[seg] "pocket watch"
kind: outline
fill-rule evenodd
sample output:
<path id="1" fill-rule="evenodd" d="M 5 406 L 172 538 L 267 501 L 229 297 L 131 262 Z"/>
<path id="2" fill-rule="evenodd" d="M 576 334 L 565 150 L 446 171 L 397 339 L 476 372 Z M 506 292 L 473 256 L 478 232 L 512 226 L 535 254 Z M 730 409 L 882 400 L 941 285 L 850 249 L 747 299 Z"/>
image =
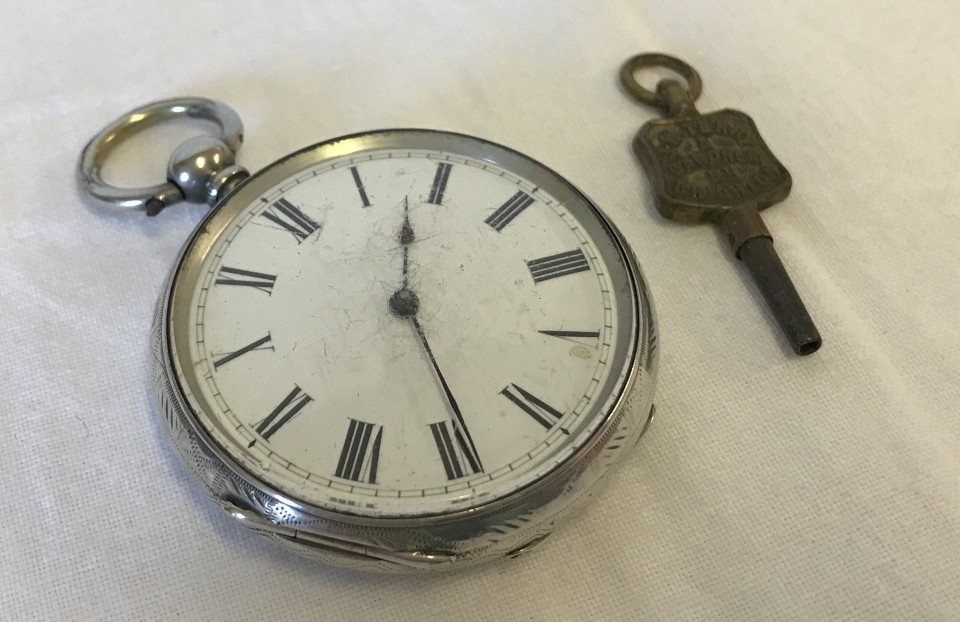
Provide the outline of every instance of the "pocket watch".
<path id="1" fill-rule="evenodd" d="M 638 440 L 651 419 L 657 356 L 655 314 L 641 271 L 620 233 L 591 201 L 561 176 L 531 158 L 489 141 L 445 131 L 402 129 L 371 131 L 331 139 L 292 153 L 252 175 L 234 163 L 243 135 L 240 117 L 223 103 L 201 98 L 180 98 L 152 103 L 124 115 L 93 138 L 82 153 L 78 174 L 83 191 L 120 209 L 154 214 L 179 201 L 207 202 L 212 208 L 188 239 L 173 267 L 157 304 L 151 339 L 153 385 L 160 414 L 181 462 L 210 497 L 243 525 L 298 553 L 337 565 L 383 571 L 440 570 L 518 555 L 544 539 Z M 164 184 L 134 190 L 105 183 L 100 168 L 111 150 L 134 131 L 177 116 L 211 121 L 220 135 L 194 137 L 173 151 Z"/>

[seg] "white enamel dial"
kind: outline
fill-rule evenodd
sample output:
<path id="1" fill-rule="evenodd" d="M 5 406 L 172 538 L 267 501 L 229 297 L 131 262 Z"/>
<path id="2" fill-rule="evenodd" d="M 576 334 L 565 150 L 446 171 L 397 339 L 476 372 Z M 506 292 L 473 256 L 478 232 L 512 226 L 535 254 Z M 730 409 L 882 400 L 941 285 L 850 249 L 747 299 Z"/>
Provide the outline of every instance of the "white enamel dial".
<path id="1" fill-rule="evenodd" d="M 335 511 L 376 517 L 417 516 L 454 512 L 505 497 L 544 476 L 586 444 L 619 399 L 633 358 L 638 319 L 623 255 L 590 204 L 571 188 L 560 198 L 542 183 L 547 175 L 558 189 L 568 184 L 531 161 L 528 176 L 483 158 L 483 142 L 460 136 L 464 149 L 369 149 L 328 158 L 292 173 L 244 204 L 223 228 L 194 243 L 210 245 L 190 278 L 181 275 L 175 289 L 185 316 L 173 319 L 175 372 L 205 432 L 240 469 L 293 501 Z"/>

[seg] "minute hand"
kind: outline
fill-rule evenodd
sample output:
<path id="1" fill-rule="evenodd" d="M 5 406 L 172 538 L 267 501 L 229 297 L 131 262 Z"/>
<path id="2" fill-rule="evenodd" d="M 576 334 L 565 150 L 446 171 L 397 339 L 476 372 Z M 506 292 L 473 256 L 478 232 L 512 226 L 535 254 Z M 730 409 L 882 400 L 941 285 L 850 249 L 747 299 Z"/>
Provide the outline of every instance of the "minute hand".
<path id="1" fill-rule="evenodd" d="M 424 333 L 423 329 L 416 316 L 412 316 L 414 327 L 440 382 L 445 395 L 455 416 L 454 425 L 454 433 L 460 446 L 463 450 L 466 458 L 475 473 L 483 472 L 483 468 L 473 440 L 467 428 L 459 407 L 438 365 Z"/>

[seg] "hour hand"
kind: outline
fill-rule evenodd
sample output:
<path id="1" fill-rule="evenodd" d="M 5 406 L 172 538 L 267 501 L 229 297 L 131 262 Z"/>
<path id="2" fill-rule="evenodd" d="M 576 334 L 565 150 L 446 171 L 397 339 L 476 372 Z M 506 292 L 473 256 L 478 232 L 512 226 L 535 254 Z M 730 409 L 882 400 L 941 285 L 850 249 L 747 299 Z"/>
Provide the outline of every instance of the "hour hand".
<path id="1" fill-rule="evenodd" d="M 409 208 L 408 199 L 405 195 L 404 202 L 404 219 L 398 236 L 398 240 L 402 245 L 406 246 L 415 241 L 415 235 L 409 220 Z"/>
<path id="2" fill-rule="evenodd" d="M 408 199 L 405 195 L 404 202 L 404 216 L 400 231 L 398 234 L 398 240 L 403 248 L 403 264 L 402 273 L 403 283 L 402 288 L 407 289 L 409 285 L 409 247 L 415 240 L 415 234 L 410 224 Z"/>
<path id="3" fill-rule="evenodd" d="M 408 199 L 405 195 L 404 202 L 404 216 L 397 238 L 403 249 L 402 284 L 401 288 L 394 292 L 389 301 L 389 305 L 392 312 L 400 318 L 414 317 L 419 309 L 419 301 L 415 292 L 409 288 L 409 247 L 415 240 L 415 234 L 410 224 Z"/>

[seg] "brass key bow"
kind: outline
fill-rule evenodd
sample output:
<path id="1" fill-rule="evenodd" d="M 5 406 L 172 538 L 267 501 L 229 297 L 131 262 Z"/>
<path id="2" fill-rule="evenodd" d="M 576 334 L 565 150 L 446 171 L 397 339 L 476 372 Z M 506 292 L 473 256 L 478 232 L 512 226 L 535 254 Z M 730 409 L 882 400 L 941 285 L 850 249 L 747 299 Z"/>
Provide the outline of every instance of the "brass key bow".
<path id="1" fill-rule="evenodd" d="M 695 101 L 702 89 L 702 81 L 696 70 L 682 60 L 663 54 L 650 53 L 634 56 L 621 67 L 621 81 L 628 92 L 641 102 L 659 108 L 668 118 L 649 121 L 637 132 L 633 147 L 655 188 L 658 212 L 666 218 L 687 223 L 712 223 L 718 226 L 739 260 L 745 265 L 795 352 L 807 356 L 820 348 L 821 337 L 774 248 L 772 237 L 762 221 L 759 211 L 785 199 L 791 188 L 791 176 L 765 144 L 751 118 L 743 112 L 727 109 L 701 114 L 695 108 Z M 641 68 L 664 67 L 678 73 L 688 83 L 685 89 L 677 80 L 661 79 L 654 93 L 636 82 L 635 73 Z"/>

